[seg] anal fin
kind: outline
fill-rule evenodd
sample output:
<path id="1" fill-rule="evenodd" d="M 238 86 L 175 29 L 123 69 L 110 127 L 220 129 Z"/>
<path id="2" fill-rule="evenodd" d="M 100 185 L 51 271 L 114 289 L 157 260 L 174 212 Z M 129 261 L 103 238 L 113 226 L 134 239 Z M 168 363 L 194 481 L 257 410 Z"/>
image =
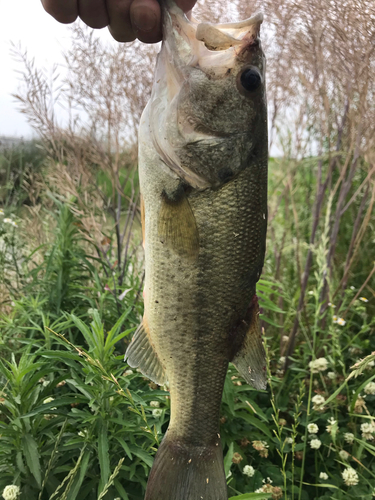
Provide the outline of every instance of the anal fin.
<path id="1" fill-rule="evenodd" d="M 133 368 L 139 368 L 143 375 L 144 375 L 154 382 L 159 385 L 164 385 L 167 380 L 164 368 L 150 340 L 147 330 L 147 324 L 145 318 L 134 334 L 132 340 L 125 353 L 125 361 Z"/>
<path id="2" fill-rule="evenodd" d="M 258 390 L 265 389 L 267 384 L 266 358 L 259 325 L 259 309 L 257 297 L 255 295 L 246 315 L 246 319 L 243 320 L 239 328 L 241 331 L 236 331 L 236 336 L 241 336 L 243 340 L 234 355 L 231 361 L 235 366 L 240 374 L 245 380 L 249 384 Z"/>

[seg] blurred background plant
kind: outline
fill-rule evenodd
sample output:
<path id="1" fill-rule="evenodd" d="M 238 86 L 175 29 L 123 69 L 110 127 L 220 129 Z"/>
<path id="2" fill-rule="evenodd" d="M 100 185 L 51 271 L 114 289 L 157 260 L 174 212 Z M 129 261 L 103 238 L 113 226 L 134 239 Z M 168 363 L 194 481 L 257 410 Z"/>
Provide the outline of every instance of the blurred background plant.
<path id="1" fill-rule="evenodd" d="M 122 363 L 126 345 L 142 314 L 143 263 L 137 170 L 136 134 L 141 112 L 149 96 L 156 48 L 139 44 L 104 46 L 94 33 L 78 24 L 72 28 L 72 49 L 66 55 L 67 76 L 36 67 L 23 48 L 13 47 L 20 64 L 22 85 L 16 96 L 21 109 L 40 136 L 37 142 L 0 146 L 0 383 L 0 471 L 0 490 L 5 498 L 89 500 L 117 498 L 135 500 L 143 498 L 148 472 L 169 418 L 168 387 L 158 387 Z M 358 498 L 369 500 L 375 496 L 375 343 L 374 338 L 375 286 L 374 282 L 375 118 L 375 10 L 372 0 L 341 2 L 335 0 L 231 2 L 231 14 L 248 18 L 259 6 L 265 13 L 263 42 L 268 56 L 267 76 L 271 143 L 276 154 L 270 158 L 269 193 L 269 224 L 266 261 L 258 288 L 269 361 L 269 389 L 260 393 L 248 387 L 231 365 L 228 371 L 222 403 L 221 427 L 229 496 L 299 500 Z M 227 7 L 208 0 L 199 3 L 199 17 L 211 20 L 228 19 Z M 67 110 L 67 126 L 57 123 L 57 105 Z"/>

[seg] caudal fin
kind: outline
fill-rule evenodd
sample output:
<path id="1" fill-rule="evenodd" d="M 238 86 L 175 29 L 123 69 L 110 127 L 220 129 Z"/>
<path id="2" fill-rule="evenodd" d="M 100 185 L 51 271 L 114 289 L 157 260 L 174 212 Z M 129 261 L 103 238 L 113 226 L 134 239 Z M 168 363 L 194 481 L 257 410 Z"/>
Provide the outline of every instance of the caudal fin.
<path id="1" fill-rule="evenodd" d="M 219 438 L 209 446 L 198 446 L 171 439 L 167 433 L 158 450 L 148 481 L 145 500 L 228 500 L 221 443 Z"/>

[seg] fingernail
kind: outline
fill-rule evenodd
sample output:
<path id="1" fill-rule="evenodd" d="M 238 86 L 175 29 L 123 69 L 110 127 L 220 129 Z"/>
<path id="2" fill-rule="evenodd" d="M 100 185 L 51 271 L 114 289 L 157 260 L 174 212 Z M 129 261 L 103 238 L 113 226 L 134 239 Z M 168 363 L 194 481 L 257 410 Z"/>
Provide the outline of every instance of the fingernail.
<path id="1" fill-rule="evenodd" d="M 149 10 L 143 7 L 135 7 L 132 12 L 132 16 L 131 20 L 133 25 L 136 29 L 140 31 L 147 32 L 154 30 L 157 26 L 157 19 L 156 14 Z"/>

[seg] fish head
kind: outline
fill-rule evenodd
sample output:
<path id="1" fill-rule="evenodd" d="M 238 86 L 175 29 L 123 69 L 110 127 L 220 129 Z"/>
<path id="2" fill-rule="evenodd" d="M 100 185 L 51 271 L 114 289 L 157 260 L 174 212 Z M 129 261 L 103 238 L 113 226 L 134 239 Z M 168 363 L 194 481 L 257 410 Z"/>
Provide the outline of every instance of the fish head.
<path id="1" fill-rule="evenodd" d="M 151 100 L 150 128 L 154 144 L 163 161 L 190 185 L 198 189 L 219 186 L 230 180 L 238 173 L 251 164 L 253 159 L 267 151 L 267 120 L 265 86 L 265 59 L 259 37 L 260 26 L 263 19 L 261 13 L 239 23 L 218 24 L 200 23 L 193 18 L 189 18 L 170 0 L 163 1 L 164 37 L 161 51 L 158 57 Z"/>

